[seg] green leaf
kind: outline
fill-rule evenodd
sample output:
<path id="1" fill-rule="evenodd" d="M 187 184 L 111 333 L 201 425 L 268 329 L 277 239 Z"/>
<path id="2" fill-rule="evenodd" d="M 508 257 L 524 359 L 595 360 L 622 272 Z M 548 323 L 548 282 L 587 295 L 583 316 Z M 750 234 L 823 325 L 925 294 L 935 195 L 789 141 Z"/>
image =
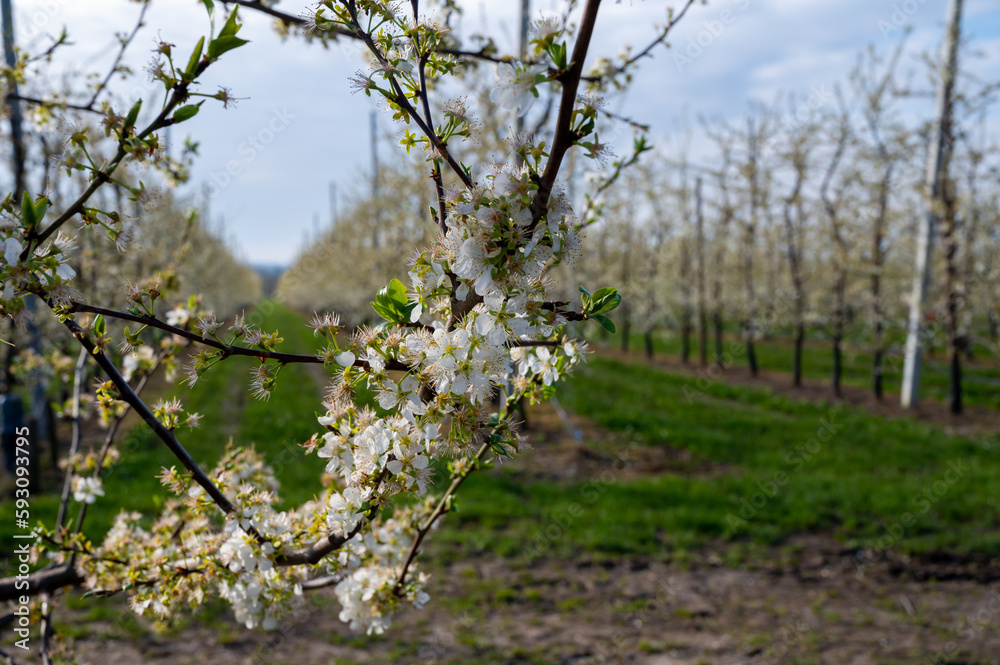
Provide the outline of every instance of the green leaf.
<path id="1" fill-rule="evenodd" d="M 104 336 L 106 332 L 106 323 L 104 319 L 103 315 L 97 315 L 94 321 L 93 328 L 96 333 L 101 336 Z"/>
<path id="2" fill-rule="evenodd" d="M 219 33 L 219 37 L 235 36 L 240 28 L 242 24 L 237 23 L 237 18 L 238 8 L 237 6 L 229 16 L 225 24 Z"/>
<path id="3" fill-rule="evenodd" d="M 406 303 L 406 289 L 404 284 L 400 280 L 393 278 L 388 285 L 388 294 L 392 297 L 393 301 L 405 305 Z"/>
<path id="4" fill-rule="evenodd" d="M 208 60 L 216 60 L 223 54 L 247 43 L 249 41 L 235 36 L 241 27 L 241 24 L 237 22 L 238 8 L 235 8 L 228 18 L 217 37 L 210 42 L 207 53 Z"/>
<path id="5" fill-rule="evenodd" d="M 588 317 L 594 320 L 601 324 L 607 330 L 612 333 L 616 333 L 616 327 L 614 323 L 611 319 L 604 315 L 599 314 Z"/>
<path id="6" fill-rule="evenodd" d="M 585 314 L 589 311 L 593 301 L 590 293 L 582 286 L 580 286 L 579 290 L 581 294 L 581 298 L 582 308 Z"/>
<path id="7" fill-rule="evenodd" d="M 416 303 L 407 303 L 407 293 L 405 285 L 399 279 L 393 279 L 389 284 L 378 291 L 376 298 L 371 304 L 374 310 L 384 319 L 397 323 L 407 323 Z"/>
<path id="8" fill-rule="evenodd" d="M 132 106 L 125 119 L 124 126 L 125 129 L 129 129 L 135 126 L 141 106 L 142 100 L 140 99 Z"/>
<path id="9" fill-rule="evenodd" d="M 204 47 L 205 38 L 201 37 L 197 45 L 190 58 L 186 69 L 184 73 L 186 77 L 193 77 L 196 70 L 201 59 Z"/>
<path id="10" fill-rule="evenodd" d="M 38 222 L 38 220 L 35 215 L 35 208 L 29 194 L 25 191 L 22 196 L 21 207 L 23 221 L 27 227 L 32 228 L 36 226 Z"/>
<path id="11" fill-rule="evenodd" d="M 209 45 L 207 53 L 207 57 L 211 60 L 215 60 L 225 53 L 241 46 L 245 44 L 249 41 L 235 36 L 221 36 L 211 41 Z"/>
<path id="12" fill-rule="evenodd" d="M 200 109 L 200 105 L 205 102 L 198 102 L 200 103 L 186 105 L 179 108 L 175 111 L 172 117 L 173 122 L 177 123 L 185 121 L 195 116 Z"/>
<path id="13" fill-rule="evenodd" d="M 620 305 L 622 298 L 615 288 L 610 287 L 606 287 L 597 291 L 592 298 L 592 308 L 589 313 L 593 315 L 602 314 L 613 310 Z"/>
<path id="14" fill-rule="evenodd" d="M 394 321 L 394 313 L 391 308 L 387 306 L 378 300 L 370 302 L 372 307 L 376 312 L 380 316 L 387 321 Z"/>
<path id="15" fill-rule="evenodd" d="M 213 0 L 202 0 L 202 1 L 206 8 L 210 17 L 212 17 L 214 12 L 214 4 Z"/>
<path id="16" fill-rule="evenodd" d="M 43 220 L 50 202 L 46 197 L 42 196 L 34 203 L 34 215 L 35 223 L 38 224 Z"/>

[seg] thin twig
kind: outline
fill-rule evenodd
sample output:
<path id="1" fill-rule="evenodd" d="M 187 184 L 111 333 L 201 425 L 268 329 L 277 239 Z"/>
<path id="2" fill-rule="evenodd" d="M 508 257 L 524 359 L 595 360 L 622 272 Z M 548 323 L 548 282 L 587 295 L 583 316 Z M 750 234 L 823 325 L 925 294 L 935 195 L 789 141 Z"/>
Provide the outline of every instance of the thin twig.
<path id="1" fill-rule="evenodd" d="M 56 522 L 56 529 L 61 528 L 64 523 L 71 491 L 72 475 L 72 460 L 78 451 L 82 435 L 81 430 L 81 401 L 84 365 L 88 354 L 86 349 L 81 348 L 74 372 L 74 384 L 72 402 L 72 427 L 71 442 L 68 457 L 70 462 L 67 466 Z"/>
<path id="2" fill-rule="evenodd" d="M 325 364 L 324 358 L 314 355 L 292 354 L 230 345 L 172 325 L 153 317 L 133 314 L 90 305 L 85 303 L 72 301 L 68 311 L 75 312 L 99 314 L 108 317 L 138 323 L 162 330 L 197 343 L 220 350 L 223 358 L 234 356 L 254 357 L 263 360 L 273 360 L 286 364 Z M 386 368 L 395 371 L 410 371 L 411 367 L 396 360 L 386 360 Z M 357 359 L 353 366 L 368 369 L 368 363 Z"/>
<path id="3" fill-rule="evenodd" d="M 435 508 L 423 525 L 419 527 L 406 557 L 398 575 L 394 590 L 396 596 L 401 593 L 405 583 L 407 573 L 412 564 L 425 537 L 439 518 L 449 511 L 448 505 L 451 498 L 466 479 L 477 467 L 477 463 L 490 448 L 490 443 L 488 439 L 479 449 L 464 471 L 455 477 L 449 487 L 439 500 Z"/>
<path id="4" fill-rule="evenodd" d="M 101 93 L 105 90 L 118 68 L 128 47 L 144 24 L 144 18 L 151 0 L 142 0 L 142 8 L 135 26 L 133 30 L 122 43 L 116 58 L 110 70 L 104 79 L 95 90 L 92 96 L 85 107 L 92 109 Z"/>
<path id="5" fill-rule="evenodd" d="M 625 60 L 622 64 L 603 76 L 597 77 L 583 77 L 589 82 L 595 82 L 620 75 L 642 58 L 650 56 L 653 49 L 659 44 L 664 43 L 670 31 L 684 16 L 690 7 L 694 4 L 695 0 L 688 0 L 681 11 L 675 14 L 671 11 L 668 17 L 668 22 L 661 31 L 659 35 L 654 39 L 644 48 L 635 55 Z"/>
<path id="6" fill-rule="evenodd" d="M 174 435 L 155 416 L 124 379 L 116 367 L 105 354 L 94 345 L 85 332 L 75 321 L 68 319 L 63 323 L 95 360 L 117 389 L 120 398 L 131 406 L 190 473 L 195 481 L 200 485 L 226 515 L 235 509 L 230 501 L 200 467 Z"/>
<path id="7" fill-rule="evenodd" d="M 31 250 L 31 241 L 36 241 L 36 247 L 40 247 L 43 242 L 69 220 L 82 211 L 86 203 L 101 186 L 110 180 L 113 173 L 128 153 L 125 149 L 125 138 L 119 141 L 118 150 L 106 169 L 96 171 L 92 182 L 79 198 L 45 229 L 39 233 L 29 232 L 21 258 L 23 262 Z M 197 67 L 190 80 L 179 83 L 175 86 L 172 96 L 155 119 L 142 131 L 134 135 L 135 140 L 142 140 L 157 130 L 173 124 L 173 120 L 168 117 L 179 103 L 187 99 L 189 95 L 188 88 L 210 64 L 208 60 L 203 60 Z"/>
<path id="8" fill-rule="evenodd" d="M 257 0 L 221 0 L 225 5 L 232 4 L 261 12 L 275 18 L 287 25 L 306 26 L 310 21 L 305 18 L 284 12 L 263 4 Z M 457 48 L 435 48 L 434 52 L 459 58 L 481 60 L 493 63 L 509 62 L 510 57 L 494 55 L 488 48 L 484 48 L 474 51 Z M 356 40 L 364 40 L 361 36 L 354 31 L 338 27 L 323 27 L 322 33 L 331 33 L 338 37 L 344 37 Z"/>
<path id="9" fill-rule="evenodd" d="M 532 214 L 531 230 L 538 224 L 547 211 L 548 203 L 565 154 L 577 139 L 570 126 L 584 63 L 596 21 L 601 0 L 587 0 L 581 20 L 577 38 L 569 65 L 569 69 L 559 77 L 563 86 L 553 142 L 547 163 L 538 183 L 538 189 L 530 207 Z"/>
<path id="10" fill-rule="evenodd" d="M 433 149 L 437 150 L 466 187 L 471 188 L 475 185 L 470 177 L 450 153 L 446 144 L 437 137 L 436 133 L 419 114 L 407 98 L 405 93 L 392 73 L 390 65 L 370 35 L 361 26 L 355 9 L 352 2 L 348 7 L 351 15 L 352 22 L 359 36 L 365 43 L 368 49 L 376 58 L 386 75 L 395 96 L 387 98 L 398 105 L 409 117 L 413 119 L 427 139 L 432 141 Z"/>
<path id="11" fill-rule="evenodd" d="M 113 422 L 107 433 L 101 449 L 98 454 L 92 478 L 96 479 L 100 477 L 103 469 L 103 463 L 113 443 L 121 425 L 131 410 L 130 406 L 126 405 L 126 409 Z M 135 395 L 140 396 L 149 379 L 167 354 L 165 349 L 156 360 L 151 368 L 145 371 L 134 389 Z M 73 534 L 80 534 L 87 512 L 88 503 L 82 502 L 79 509 Z"/>
<path id="12" fill-rule="evenodd" d="M 62 101 L 47 100 L 11 93 L 7 95 L 7 100 L 15 100 L 48 108 L 60 108 L 84 112 L 88 112 L 100 115 L 106 115 L 104 111 L 81 105 L 78 105 Z"/>

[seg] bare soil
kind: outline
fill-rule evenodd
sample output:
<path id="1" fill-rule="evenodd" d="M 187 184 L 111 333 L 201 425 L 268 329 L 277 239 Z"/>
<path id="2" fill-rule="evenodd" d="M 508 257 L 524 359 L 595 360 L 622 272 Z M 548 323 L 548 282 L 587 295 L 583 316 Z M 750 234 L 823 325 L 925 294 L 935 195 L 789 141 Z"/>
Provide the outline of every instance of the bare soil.
<path id="1" fill-rule="evenodd" d="M 370 639 L 354 635 L 336 618 L 337 606 L 330 590 L 317 591 L 302 610 L 286 619 L 275 633 L 263 634 L 244 629 L 226 618 L 194 623 L 172 635 L 124 639 L 112 622 L 89 624 L 92 633 L 76 641 L 82 663 L 210 663 L 217 665 L 256 663 L 611 663 L 671 664 L 804 663 L 858 664 L 891 663 L 995 663 L 1000 650 L 1000 584 L 964 579 L 925 582 L 895 572 L 891 561 L 862 567 L 857 556 L 821 539 L 802 539 L 794 550 L 775 551 L 768 564 L 754 569 L 727 569 L 718 553 L 707 551 L 690 563 L 636 559 L 609 561 L 545 561 L 526 567 L 504 560 L 484 558 L 466 561 L 435 572 L 432 588 L 436 598 L 423 610 L 404 610 L 388 634 Z"/>

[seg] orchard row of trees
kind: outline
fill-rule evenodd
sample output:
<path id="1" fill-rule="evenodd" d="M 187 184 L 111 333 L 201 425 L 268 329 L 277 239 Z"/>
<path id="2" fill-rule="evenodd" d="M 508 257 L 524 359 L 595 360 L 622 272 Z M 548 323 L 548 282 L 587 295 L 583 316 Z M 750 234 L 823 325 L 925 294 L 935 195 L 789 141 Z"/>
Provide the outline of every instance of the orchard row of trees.
<path id="1" fill-rule="evenodd" d="M 927 202 L 924 167 L 932 133 L 932 117 L 921 89 L 905 71 L 911 62 L 902 42 L 891 53 L 868 49 L 841 85 L 815 88 L 808 95 L 786 94 L 768 104 L 754 103 L 743 123 L 700 118 L 696 142 L 689 131 L 672 150 L 658 150 L 627 169 L 618 164 L 619 186 L 578 204 L 588 210 L 587 262 L 574 268 L 558 267 L 553 271 L 565 298 L 575 298 L 575 284 L 620 283 L 624 301 L 618 315 L 622 348 L 629 348 L 631 334 L 643 334 L 649 354 L 657 331 L 669 327 L 680 335 L 683 361 L 724 364 L 724 333 L 737 330 L 742 338 L 741 352 L 754 375 L 759 367 L 755 345 L 762 337 L 789 336 L 793 342 L 789 368 L 794 385 L 801 385 L 808 340 L 829 344 L 833 359 L 831 391 L 841 395 L 847 347 L 866 349 L 872 356 L 871 387 L 878 399 L 884 397 L 886 368 L 901 366 L 919 223 Z M 1000 338 L 1000 189 L 998 153 L 986 118 L 996 86 L 961 77 L 948 129 L 948 177 L 938 206 L 941 221 L 921 340 L 929 349 L 946 349 L 954 365 L 976 353 L 994 355 Z M 427 225 L 417 196 L 376 220 L 371 195 L 366 191 L 354 200 L 347 215 L 355 224 L 331 228 L 324 239 L 301 256 L 279 285 L 278 294 L 300 308 L 335 306 L 361 320 L 373 315 L 367 299 L 321 286 L 340 271 L 351 272 L 354 256 L 372 257 L 374 286 L 407 269 L 392 248 L 395 237 L 418 238 Z M 422 184 L 411 168 L 384 175 L 388 189 L 419 192 Z M 924 58 L 928 91 L 942 74 L 936 59 Z M 961 372 L 953 375 L 952 410 L 961 411 Z M 704 147 L 694 155 L 690 144 Z"/>
<path id="2" fill-rule="evenodd" d="M 911 102 L 916 90 L 899 79 L 902 45 L 892 53 L 864 52 L 845 84 L 803 100 L 791 95 L 770 105 L 756 105 L 743 126 L 704 121 L 703 128 L 715 152 L 696 161 L 685 157 L 652 159 L 626 176 L 627 183 L 604 201 L 606 222 L 590 233 L 605 260 L 585 266 L 588 277 L 614 278 L 624 285 L 622 345 L 627 346 L 630 329 L 647 335 L 665 325 L 680 331 L 684 361 L 688 360 L 697 336 L 700 363 L 723 362 L 723 329 L 738 326 L 751 373 L 759 371 L 754 345 L 761 337 L 790 331 L 794 343 L 790 368 L 795 386 L 802 383 L 802 360 L 808 338 L 826 339 L 833 353 L 832 391 L 840 396 L 847 341 L 871 351 L 873 392 L 881 399 L 887 363 L 899 363 L 913 283 L 916 239 L 927 202 L 925 165 L 932 131 L 930 115 Z M 961 412 L 961 358 L 981 351 L 994 356 L 1000 336 L 1000 259 L 998 153 L 986 117 L 996 85 L 961 79 L 947 130 L 947 169 L 939 200 L 931 201 L 941 221 L 922 333 L 924 345 L 947 349 L 952 367 L 952 411 Z M 932 63 L 930 83 L 940 74 Z"/>

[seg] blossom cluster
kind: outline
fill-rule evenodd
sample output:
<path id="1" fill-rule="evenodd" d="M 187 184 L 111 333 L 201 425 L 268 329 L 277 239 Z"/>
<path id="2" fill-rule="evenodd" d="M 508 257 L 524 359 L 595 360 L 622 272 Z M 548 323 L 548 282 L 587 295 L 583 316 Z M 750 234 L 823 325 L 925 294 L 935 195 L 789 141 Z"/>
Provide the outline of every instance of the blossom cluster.
<path id="1" fill-rule="evenodd" d="M 24 300 L 25 296 L 42 288 L 46 289 L 54 302 L 63 304 L 80 295 L 67 284 L 77 274 L 68 262 L 75 244 L 73 238 L 61 232 L 51 241 L 29 253 L 24 242 L 24 233 L 40 222 L 48 206 L 48 200 L 43 197 L 35 204 L 26 193 L 22 211 L 19 215 L 12 207 L 9 200 L 0 207 L 0 313 L 11 318 L 17 326 L 24 326 L 32 315 Z"/>
<path id="2" fill-rule="evenodd" d="M 148 527 L 137 513 L 122 512 L 99 547 L 78 538 L 51 546 L 53 558 L 65 562 L 70 551 L 80 553 L 86 586 L 98 591 L 128 591 L 135 611 L 165 619 L 181 608 L 200 606 L 211 587 L 232 605 L 237 619 L 249 627 L 271 628 L 302 596 L 304 586 L 318 577 L 329 581 L 341 604 L 340 618 L 358 630 L 381 634 L 403 602 L 422 607 L 428 600 L 427 579 L 412 563 L 425 534 L 448 508 L 449 495 L 430 497 L 434 469 L 447 467 L 453 481 L 463 479 L 486 455 L 509 456 L 521 446 L 510 408 L 521 399 L 551 395 L 552 385 L 586 357 L 586 346 L 564 335 L 571 314 L 551 298 L 550 268 L 579 258 L 582 225 L 573 213 L 568 197 L 551 183 L 540 189 L 545 143 L 523 133 L 510 138 L 510 164 L 491 164 L 480 173 L 458 168 L 461 184 L 446 189 L 441 171 L 448 139 L 472 136 L 477 123 L 463 101 L 447 104 L 444 123 L 422 139 L 406 130 L 401 144 L 407 149 L 422 144 L 439 188 L 440 237 L 411 258 L 408 285 L 396 280 L 380 292 L 372 306 L 385 322 L 344 338 L 337 314 L 317 315 L 309 324 L 328 344 L 316 357 L 334 374 L 317 433 L 304 447 L 328 461 L 313 500 L 282 511 L 276 474 L 253 449 L 228 448 L 206 481 L 168 468 L 160 479 L 175 494 Z M 395 111 L 406 114 L 407 90 L 414 99 L 427 92 L 422 77 L 453 73 L 456 59 L 427 49 L 446 40 L 446 29 L 427 20 L 412 26 L 394 4 L 363 3 L 380 27 L 369 36 L 376 60 L 354 79 L 359 90 L 380 94 Z M 190 385 L 234 351 L 257 356 L 250 387 L 261 400 L 269 397 L 284 363 L 275 354 L 282 339 L 238 318 L 228 328 L 193 298 L 164 315 L 168 332 L 206 343 L 186 369 Z M 525 114 L 540 85 L 568 67 L 560 22 L 546 19 L 533 26 L 534 54 L 546 63 L 501 63 L 493 102 Z M 35 279 L 41 274 L 56 301 L 71 276 L 62 260 L 66 242 L 32 253 Z M 312 28 L 321 31 L 333 24 L 360 31 L 354 3 L 321 2 Z M 173 398 L 153 404 L 153 414 L 167 430 L 197 425 L 199 417 Z M 125 380 L 155 365 L 158 356 L 126 328 Z M 4 277 L 23 270 L 18 241 L 9 229 L 0 226 Z M 130 286 L 130 315 L 152 321 L 158 291 Z M 125 412 L 121 394 L 110 380 L 97 390 L 97 402 L 106 421 Z M 95 503 L 104 491 L 96 477 L 75 479 L 72 490 L 78 502 Z M 573 132 L 582 139 L 591 132 L 596 112 L 589 101 L 573 113 Z M 377 405 L 363 406 L 357 394 L 363 386 L 374 392 Z M 91 329 L 101 350 L 108 340 L 103 322 Z M 16 318 L 15 295 L 4 293 L 3 308 Z M 606 293 L 595 316 L 613 308 Z"/>

